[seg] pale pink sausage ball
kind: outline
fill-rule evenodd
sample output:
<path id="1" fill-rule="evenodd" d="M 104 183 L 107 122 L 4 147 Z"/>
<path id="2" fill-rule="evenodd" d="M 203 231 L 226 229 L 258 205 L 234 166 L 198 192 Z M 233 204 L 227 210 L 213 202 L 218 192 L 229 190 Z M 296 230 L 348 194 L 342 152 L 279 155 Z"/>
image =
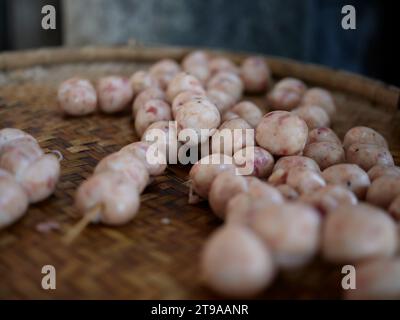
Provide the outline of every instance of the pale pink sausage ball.
<path id="1" fill-rule="evenodd" d="M 129 80 L 130 85 L 133 90 L 134 94 L 137 94 L 147 89 L 157 87 L 155 88 L 160 88 L 160 84 L 156 78 L 147 71 L 139 70 L 132 75 Z"/>
<path id="2" fill-rule="evenodd" d="M 272 204 L 281 204 L 285 202 L 284 198 L 277 188 L 269 184 L 265 181 L 252 176 L 246 177 L 248 184 L 248 189 L 246 193 L 255 199 L 257 198 L 265 203 Z"/>
<path id="3" fill-rule="evenodd" d="M 103 112 L 108 113 L 112 113 L 121 111 L 127 107 L 131 102 L 133 98 L 134 93 L 128 79 L 126 78 L 115 76 L 108 76 L 106 77 L 100 78 L 97 84 L 97 91 L 98 97 L 99 107 Z"/>
<path id="4" fill-rule="evenodd" d="M 209 100 L 214 103 L 217 108 L 221 114 L 224 114 L 228 110 L 234 105 L 236 101 L 235 97 L 234 97 L 226 92 L 219 89 L 218 89 L 210 88 L 212 89 L 208 89 L 206 94 Z"/>
<path id="5" fill-rule="evenodd" d="M 226 206 L 230 198 L 235 196 L 236 194 L 247 191 L 248 187 L 248 183 L 245 177 L 237 175 L 233 172 L 229 171 L 225 171 L 217 175 L 215 179 L 213 180 L 208 197 L 209 202 L 210 206 L 213 211 L 219 218 L 224 219 L 226 212 Z"/>
<path id="6" fill-rule="evenodd" d="M 153 99 L 147 101 L 138 111 L 136 115 L 134 124 L 135 128 L 137 134 L 141 137 L 147 128 L 153 123 L 158 121 L 169 120 L 173 119 L 172 118 L 170 105 L 163 100 Z"/>
<path id="7" fill-rule="evenodd" d="M 282 204 L 284 201 L 282 194 L 275 188 L 253 177 L 246 177 L 248 189 L 246 192 L 238 193 L 227 202 L 225 212 L 225 218 L 228 223 L 238 223 L 244 225 L 250 225 L 255 218 L 256 211 L 269 205 L 270 204 Z"/>
<path id="8" fill-rule="evenodd" d="M 157 81 L 162 89 L 166 89 L 169 83 L 181 70 L 179 64 L 175 61 L 171 59 L 162 59 L 151 66 L 149 70 L 149 74 Z"/>
<path id="9" fill-rule="evenodd" d="M 233 157 L 235 164 L 238 168 L 238 173 L 246 175 L 252 175 L 260 178 L 264 178 L 268 177 L 271 173 L 274 166 L 274 159 L 272 155 L 267 151 L 261 147 L 253 146 L 248 146 L 234 153 Z M 247 172 L 250 167 L 250 173 Z"/>
<path id="10" fill-rule="evenodd" d="M 259 145 L 274 155 L 283 156 L 295 155 L 302 152 L 306 143 L 308 134 L 308 128 L 304 120 L 297 116 L 285 111 L 275 111 L 267 114 L 261 120 L 256 129 L 256 140 Z"/>
<path id="11" fill-rule="evenodd" d="M 139 193 L 137 189 L 137 184 L 121 172 L 105 171 L 94 175 L 80 185 L 77 191 L 75 199 L 75 205 L 80 214 L 84 215 L 96 206 L 100 206 L 100 214 L 94 218 L 92 222 L 100 222 L 109 225 L 115 226 L 122 225 L 128 222 L 137 214 L 140 203 Z"/>
<path id="12" fill-rule="evenodd" d="M 140 193 L 144 190 L 147 185 L 149 181 L 149 174 L 143 162 L 139 158 L 135 157 L 132 153 L 124 152 L 118 152 L 109 155 L 102 159 L 97 165 L 94 172 L 96 175 L 102 172 L 106 172 L 120 173 L 124 174 L 128 179 L 132 181 L 132 185 L 136 185 L 136 190 Z"/>
<path id="13" fill-rule="evenodd" d="M 259 209 L 264 207 L 270 203 L 269 199 L 263 198 L 258 197 L 248 192 L 242 192 L 235 195 L 230 199 L 226 205 L 225 223 L 230 224 L 238 224 L 248 226 L 254 218 L 255 211 Z"/>
<path id="14" fill-rule="evenodd" d="M 144 90 L 137 95 L 134 101 L 132 108 L 133 117 L 135 117 L 139 109 L 143 107 L 143 106 L 147 101 L 156 99 L 157 100 L 166 100 L 166 98 L 165 94 L 161 89 L 157 88 L 149 88 L 145 90 Z"/>
<path id="15" fill-rule="evenodd" d="M 342 145 L 341 141 L 333 130 L 327 127 L 321 127 L 312 130 L 309 132 L 308 137 L 307 144 L 310 144 L 320 142 L 328 142 L 336 144 L 341 146 Z"/>
<path id="16" fill-rule="evenodd" d="M 31 143 L 38 146 L 38 144 L 35 138 L 34 137 L 19 129 L 13 128 L 5 128 L 0 130 L 0 152 L 2 152 L 2 149 L 8 144 L 12 142 L 14 144 L 18 142 L 24 142 L 29 140 Z"/>
<path id="17" fill-rule="evenodd" d="M 376 165 L 380 165 L 393 166 L 394 162 L 393 158 L 391 154 L 387 148 L 379 145 L 368 144 L 358 143 L 354 143 L 347 148 L 346 153 L 346 158 L 347 162 L 359 165 L 362 168 L 367 171 Z"/>
<path id="18" fill-rule="evenodd" d="M 197 78 L 203 85 L 206 84 L 206 83 L 210 76 L 210 71 L 208 65 L 194 64 L 193 64 L 184 69 L 185 72 Z"/>
<path id="19" fill-rule="evenodd" d="M 296 190 L 300 194 L 306 194 L 314 192 L 326 185 L 325 181 L 320 174 L 314 170 L 298 167 L 294 167 L 289 170 L 287 176 L 286 180 L 286 184 L 290 186 Z"/>
<path id="20" fill-rule="evenodd" d="M 337 263 L 355 262 L 366 259 L 392 256 L 396 250 L 398 242 L 398 238 L 396 226 L 392 218 L 383 211 L 375 207 L 365 204 L 359 204 L 357 205 L 343 205 L 332 211 L 327 216 L 324 223 L 322 242 L 322 252 L 324 257 L 329 261 Z"/>
<path id="21" fill-rule="evenodd" d="M 382 299 L 387 300 L 396 299 L 396 300 L 400 299 L 400 258 L 381 258 L 379 259 L 369 260 L 356 265 L 355 267 L 356 271 L 356 288 L 353 290 L 346 290 L 345 298 L 351 300 L 378 300 Z"/>
<path id="22" fill-rule="evenodd" d="M 236 114 L 241 118 L 245 120 L 254 128 L 258 125 L 261 120 L 263 116 L 263 114 L 259 108 L 253 103 L 249 101 L 242 101 L 232 107 L 231 112 L 235 113 Z"/>
<path id="23" fill-rule="evenodd" d="M 341 205 L 354 205 L 358 203 L 358 200 L 354 193 L 342 186 L 338 185 L 328 185 L 311 193 L 303 194 L 299 199 L 299 201 L 306 203 L 312 206 L 324 215 L 329 212 L 334 210 Z"/>
<path id="24" fill-rule="evenodd" d="M 225 220 L 226 214 L 233 215 L 232 208 L 235 212 L 239 209 L 245 208 L 239 204 L 237 208 L 227 207 L 228 204 L 235 195 L 241 193 L 245 193 L 255 198 L 259 198 L 265 203 L 268 201 L 272 203 L 282 203 L 283 199 L 277 190 L 253 177 L 246 177 L 238 175 L 230 171 L 226 171 L 217 175 L 211 185 L 208 199 L 213 212 L 220 218 Z M 246 215 L 248 211 L 239 213 L 242 215 Z"/>
<path id="25" fill-rule="evenodd" d="M 22 179 L 26 170 L 36 161 L 44 155 L 43 151 L 38 144 L 32 143 L 32 140 L 18 139 L 12 142 L 7 144 L 2 148 L 2 152 L 0 155 L 0 167 L 10 172 L 15 177 L 18 182 Z"/>
<path id="26" fill-rule="evenodd" d="M 291 91 L 296 92 L 302 95 L 306 92 L 307 88 L 307 87 L 304 82 L 298 79 L 294 78 L 287 77 L 282 79 L 275 85 L 274 89 L 283 90 L 281 89 L 286 89 Z"/>
<path id="27" fill-rule="evenodd" d="M 316 105 L 324 109 L 331 118 L 335 113 L 336 111 L 336 108 L 334 100 L 330 92 L 324 89 L 320 88 L 311 88 L 305 92 L 303 96 L 300 104 L 303 105 Z"/>
<path id="28" fill-rule="evenodd" d="M 271 204 L 256 211 L 250 226 L 271 250 L 275 260 L 279 266 L 285 269 L 300 267 L 307 263 L 317 252 L 319 248 L 321 221 L 320 215 L 312 207 L 299 203 L 286 203 L 282 204 Z"/>
<path id="29" fill-rule="evenodd" d="M 284 78 L 276 84 L 274 88 L 267 94 L 267 100 L 268 104 L 272 109 L 279 110 L 284 110 L 289 111 L 299 106 L 301 99 L 303 95 L 306 90 L 306 85 L 301 81 L 297 79 L 291 78 Z"/>
<path id="30" fill-rule="evenodd" d="M 371 184 L 367 192 L 366 199 L 367 202 L 385 209 L 387 209 L 391 203 L 400 193 L 400 177 L 384 175 L 374 180 Z"/>
<path id="31" fill-rule="evenodd" d="M 18 220 L 23 216 L 26 211 L 28 207 L 28 199 L 24 191 L 21 187 L 10 174 L 6 171 L 0 169 L 0 195 L 1 193 L 0 202 L 0 230 L 12 224 Z"/>
<path id="32" fill-rule="evenodd" d="M 320 172 L 320 169 L 318 165 L 314 160 L 304 156 L 287 156 L 279 158 L 277 161 L 272 171 L 276 171 L 281 169 L 287 171 L 294 167 L 298 167 L 310 169 L 315 171 Z"/>
<path id="33" fill-rule="evenodd" d="M 341 185 L 345 187 L 351 191 L 360 199 L 364 199 L 367 191 L 370 185 L 370 181 L 368 176 L 366 172 L 358 166 L 353 164 L 338 164 L 327 168 L 322 172 L 322 176 L 327 184 L 332 184 Z"/>
<path id="34" fill-rule="evenodd" d="M 139 141 L 127 145 L 118 152 L 126 152 L 130 153 L 135 157 L 139 159 L 145 166 L 147 170 L 151 176 L 157 176 L 163 174 L 167 166 L 167 162 L 166 155 L 157 147 L 155 148 L 154 153 L 152 152 L 153 148 L 151 143 L 144 141 Z"/>
<path id="35" fill-rule="evenodd" d="M 305 146 L 303 154 L 307 157 L 311 158 L 317 162 L 321 170 L 323 170 L 331 166 L 345 162 L 345 152 L 343 148 L 340 144 L 329 142 L 314 142 Z"/>
<path id="36" fill-rule="evenodd" d="M 226 211 L 225 222 L 227 223 L 240 224 L 246 226 L 248 226 L 254 218 L 255 213 L 257 210 L 266 206 L 272 202 L 271 199 L 257 197 L 250 193 L 246 192 L 242 192 L 237 194 L 229 200 L 226 207 Z M 283 199 L 282 201 L 277 203 L 282 203 Z"/>
<path id="37" fill-rule="evenodd" d="M 247 146 L 254 146 L 254 131 L 250 125 L 244 120 L 240 118 L 236 118 L 222 123 L 218 129 L 211 138 L 211 145 L 213 153 L 224 153 L 231 156 L 237 151 Z"/>
<path id="38" fill-rule="evenodd" d="M 207 90 L 216 90 L 221 91 L 226 93 L 234 99 L 234 101 L 238 101 L 242 95 L 243 91 L 243 83 L 240 77 L 235 73 L 224 71 L 220 71 L 211 77 L 207 83 Z"/>
<path id="39" fill-rule="evenodd" d="M 379 165 L 379 164 L 374 166 L 368 171 L 368 175 L 371 181 L 371 182 L 380 177 L 386 175 L 400 177 L 400 167 L 396 166 Z"/>
<path id="40" fill-rule="evenodd" d="M 192 101 L 196 101 L 200 100 L 201 101 L 208 98 L 204 95 L 204 94 L 192 91 L 184 91 L 180 93 L 174 98 L 171 106 L 172 112 L 173 117 L 175 118 L 178 111 L 186 102 Z"/>
<path id="41" fill-rule="evenodd" d="M 227 58 L 223 57 L 215 57 L 210 59 L 209 63 L 209 67 L 211 75 L 213 75 L 219 72 L 225 72 L 225 71 L 238 74 L 239 73 L 239 69 L 232 61 Z"/>
<path id="42" fill-rule="evenodd" d="M 236 118 L 223 122 L 219 127 L 219 129 L 232 129 L 230 130 L 237 129 L 252 129 L 252 128 L 244 119 L 240 118 Z"/>
<path id="43" fill-rule="evenodd" d="M 307 106 L 302 106 L 297 108 L 292 111 L 292 113 L 298 116 L 305 121 L 310 131 L 316 128 L 325 127 L 329 127 L 330 125 L 330 118 L 326 111 L 322 108 L 318 106 L 314 105 L 305 105 Z"/>
<path id="44" fill-rule="evenodd" d="M 168 156 L 168 162 L 173 161 L 174 157 L 178 155 L 178 151 L 181 145 L 179 141 L 178 142 L 177 129 L 175 123 L 170 121 L 157 121 L 153 123 L 146 129 L 141 138 L 142 141 L 150 144 L 162 153 Z"/>
<path id="45" fill-rule="evenodd" d="M 266 62 L 264 58 L 256 56 L 245 58 L 242 64 L 240 70 L 240 75 L 243 81 L 244 85 L 245 91 L 251 93 L 258 93 L 266 91 L 269 85 L 271 74 L 269 67 Z"/>
<path id="46" fill-rule="evenodd" d="M 388 145 L 385 138 L 375 130 L 367 127 L 361 126 L 357 126 L 359 127 L 354 127 L 347 131 L 344 138 L 343 144 L 345 149 L 356 143 L 369 144 L 378 145 L 383 147 L 388 148 Z"/>
<path id="47" fill-rule="evenodd" d="M 253 232 L 247 228 L 239 225 L 227 225 L 217 230 L 207 241 L 203 250 L 201 258 L 201 270 L 203 278 L 208 287 L 222 295 L 236 298 L 243 297 L 250 297 L 259 293 L 267 287 L 273 280 L 275 273 L 275 268 L 272 257 L 269 250 Z"/>
<path id="48" fill-rule="evenodd" d="M 68 79 L 61 83 L 58 89 L 57 98 L 58 104 L 61 110 L 66 114 L 76 116 L 81 116 L 86 115 L 92 113 L 96 110 L 97 106 L 97 94 L 95 89 L 89 80 L 75 77 L 75 78 Z"/>
<path id="49" fill-rule="evenodd" d="M 31 136 L 18 129 L 11 129 L 7 128 L 0 131 L 1 150 L 0 157 L 0 167 L 10 172 L 21 186 L 28 197 L 30 203 L 35 203 L 44 199 L 54 192 L 55 186 L 59 177 L 60 168 L 58 159 L 53 155 L 49 154 L 45 155 L 36 140 Z"/>
<path id="50" fill-rule="evenodd" d="M 207 65 L 209 62 L 210 58 L 208 53 L 202 50 L 196 50 L 187 54 L 182 61 L 182 67 L 185 68 L 190 65 L 194 64 L 198 64 Z"/>
<path id="51" fill-rule="evenodd" d="M 199 80 L 193 76 L 188 74 L 184 72 L 180 72 L 171 80 L 167 88 L 166 94 L 167 96 L 167 100 L 172 103 L 175 97 L 180 93 L 184 91 L 192 91 L 200 94 L 204 94 L 205 92 L 203 87 Z"/>
<path id="52" fill-rule="evenodd" d="M 192 52 L 185 56 L 182 62 L 182 66 L 185 72 L 194 76 L 198 79 L 204 84 L 210 76 L 209 61 L 209 57 L 207 53 L 201 50 L 197 50 Z"/>
<path id="53" fill-rule="evenodd" d="M 222 123 L 219 127 L 219 129 L 252 129 L 252 128 L 244 119 L 240 118 L 235 118 L 230 120 L 229 120 Z"/>
<path id="54" fill-rule="evenodd" d="M 178 128 L 178 139 L 183 142 L 182 139 L 186 140 L 186 134 L 193 135 L 192 140 L 185 142 L 189 146 L 193 146 L 206 141 L 209 137 L 213 135 L 220 123 L 220 113 L 214 104 L 207 99 L 200 100 L 187 101 L 177 112 L 175 118 Z"/>
<path id="55" fill-rule="evenodd" d="M 276 185 L 285 184 L 289 170 L 293 168 L 301 168 L 313 170 L 319 173 L 320 169 L 317 163 L 312 159 L 307 157 L 301 156 L 287 156 L 285 157 L 281 157 L 276 163 L 273 169 L 272 173 L 268 179 L 268 182 L 272 184 L 272 185 Z"/>
<path id="56" fill-rule="evenodd" d="M 35 203 L 43 200 L 49 197 L 54 191 L 60 175 L 60 166 L 59 161 L 54 154 L 45 154 L 30 165 L 23 173 L 19 178 L 19 182 L 22 188 L 23 188 L 29 199 L 30 203 Z"/>
<path id="57" fill-rule="evenodd" d="M 247 177 L 249 187 L 247 192 L 255 197 L 264 198 L 262 199 L 267 199 L 271 202 L 276 203 L 282 203 L 283 201 L 283 197 L 275 187 L 270 185 L 264 181 L 252 176 L 248 176 L 250 177 Z"/>
<path id="58" fill-rule="evenodd" d="M 193 165 L 189 173 L 189 175 L 191 182 L 191 187 L 196 194 L 205 199 L 207 199 L 211 185 L 217 175 L 225 171 L 229 171 L 235 173 L 236 168 L 233 162 L 232 157 L 222 154 L 213 154 L 206 156 L 201 159 Z"/>

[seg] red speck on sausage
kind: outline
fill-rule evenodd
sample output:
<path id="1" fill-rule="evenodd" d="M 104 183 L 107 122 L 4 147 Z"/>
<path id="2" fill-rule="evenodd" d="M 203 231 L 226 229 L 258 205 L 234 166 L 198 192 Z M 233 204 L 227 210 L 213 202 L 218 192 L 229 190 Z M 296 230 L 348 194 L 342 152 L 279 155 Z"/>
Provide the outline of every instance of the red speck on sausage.
<path id="1" fill-rule="evenodd" d="M 147 113 L 152 113 L 156 115 L 157 113 L 157 109 L 154 107 L 152 106 L 148 108 Z"/>

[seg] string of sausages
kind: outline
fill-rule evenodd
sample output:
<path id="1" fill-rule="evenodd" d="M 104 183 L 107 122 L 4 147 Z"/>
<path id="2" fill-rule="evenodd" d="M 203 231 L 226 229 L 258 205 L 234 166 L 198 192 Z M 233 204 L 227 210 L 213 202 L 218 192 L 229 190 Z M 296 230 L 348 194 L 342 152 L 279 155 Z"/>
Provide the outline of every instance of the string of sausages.
<path id="1" fill-rule="evenodd" d="M 12 128 L 5 128 L 0 131 L 0 225 L 0 229 L 9 226 L 24 215 L 28 207 L 29 203 L 35 203 L 45 199 L 53 193 L 59 178 L 60 170 L 59 159 L 53 153 L 44 154 L 35 138 L 21 130 Z"/>

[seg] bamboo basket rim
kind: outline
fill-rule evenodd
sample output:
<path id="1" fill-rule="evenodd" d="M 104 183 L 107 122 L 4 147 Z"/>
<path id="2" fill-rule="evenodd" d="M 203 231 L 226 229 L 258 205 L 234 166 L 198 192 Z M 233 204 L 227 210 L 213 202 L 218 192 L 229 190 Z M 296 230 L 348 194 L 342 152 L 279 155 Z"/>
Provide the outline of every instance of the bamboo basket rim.
<path id="1" fill-rule="evenodd" d="M 66 63 L 119 61 L 124 62 L 134 61 L 149 62 L 165 58 L 180 60 L 191 51 L 200 49 L 215 54 L 224 54 L 236 62 L 242 61 L 248 55 L 258 55 L 264 57 L 268 62 L 274 75 L 278 77 L 295 77 L 310 83 L 361 96 L 377 104 L 387 112 L 396 113 L 400 108 L 400 88 L 359 74 L 312 63 L 302 62 L 291 59 L 250 52 L 236 52 L 207 48 L 172 46 L 145 46 L 139 44 L 135 45 L 115 46 L 97 46 L 45 48 L 14 51 L 7 51 L 0 54 L 0 71 L 9 71 L 32 67 L 38 65 L 48 66 Z"/>

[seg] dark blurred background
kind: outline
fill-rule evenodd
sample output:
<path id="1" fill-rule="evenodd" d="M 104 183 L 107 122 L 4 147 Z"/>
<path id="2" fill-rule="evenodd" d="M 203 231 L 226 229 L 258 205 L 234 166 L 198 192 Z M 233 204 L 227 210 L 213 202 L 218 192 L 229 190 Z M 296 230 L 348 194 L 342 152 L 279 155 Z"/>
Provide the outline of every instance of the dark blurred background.
<path id="1" fill-rule="evenodd" d="M 399 20 L 396 1 L 358 0 L 350 1 L 328 0 L 132 0 L 0 0 L 0 50 L 12 50 L 60 45 L 77 46 L 92 44 L 124 44 L 131 38 L 146 44 L 166 44 L 221 48 L 262 53 L 322 64 L 364 74 L 392 84 L 400 85 L 399 50 Z M 47 4 L 55 5 L 57 13 L 57 30 L 41 30 L 41 7 Z M 341 10 L 345 4 L 353 5 L 356 10 L 356 30 L 344 30 L 341 26 L 342 15 Z"/>

